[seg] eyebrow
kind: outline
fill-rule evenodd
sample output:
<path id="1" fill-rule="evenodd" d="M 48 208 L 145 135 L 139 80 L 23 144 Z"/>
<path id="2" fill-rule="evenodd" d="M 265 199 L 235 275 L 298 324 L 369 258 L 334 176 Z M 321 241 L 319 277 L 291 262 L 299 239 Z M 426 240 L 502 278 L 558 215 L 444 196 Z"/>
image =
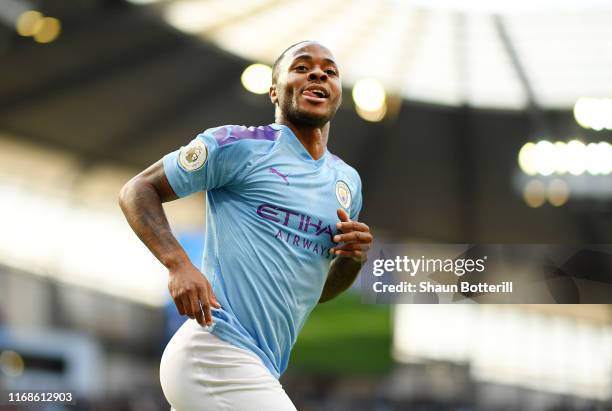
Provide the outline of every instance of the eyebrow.
<path id="1" fill-rule="evenodd" d="M 313 60 L 313 57 L 309 54 L 301 54 L 296 56 L 295 56 L 292 62 L 292 64 L 296 62 L 295 61 L 304 59 L 307 60 Z M 324 58 L 324 61 L 337 67 L 337 63 L 332 59 L 328 58 Z"/>

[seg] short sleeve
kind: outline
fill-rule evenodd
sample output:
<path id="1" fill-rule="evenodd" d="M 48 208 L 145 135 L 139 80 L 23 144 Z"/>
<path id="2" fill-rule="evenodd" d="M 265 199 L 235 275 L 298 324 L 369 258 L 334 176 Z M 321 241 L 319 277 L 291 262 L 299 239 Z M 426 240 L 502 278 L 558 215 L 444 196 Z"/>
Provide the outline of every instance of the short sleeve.
<path id="1" fill-rule="evenodd" d="M 350 209 L 350 219 L 353 221 L 358 221 L 359 215 L 361 211 L 362 207 L 362 188 L 361 181 L 359 175 L 355 172 L 356 177 L 355 178 L 355 183 L 356 188 L 353 196 L 353 200 Z"/>
<path id="2" fill-rule="evenodd" d="M 224 141 L 231 131 L 231 125 L 209 129 L 198 135 L 187 145 L 164 156 L 163 161 L 164 170 L 170 184 L 177 195 L 181 198 L 198 191 L 205 191 L 221 187 L 240 183 L 243 177 L 245 165 L 249 157 L 248 149 L 240 144 L 219 145 L 219 141 Z"/>

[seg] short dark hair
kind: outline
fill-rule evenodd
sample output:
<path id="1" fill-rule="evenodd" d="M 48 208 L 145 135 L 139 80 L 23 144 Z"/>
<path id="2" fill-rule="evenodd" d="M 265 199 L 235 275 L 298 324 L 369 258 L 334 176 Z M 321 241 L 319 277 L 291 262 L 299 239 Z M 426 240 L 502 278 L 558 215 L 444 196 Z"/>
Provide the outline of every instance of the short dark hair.
<path id="1" fill-rule="evenodd" d="M 272 72 L 272 84 L 276 84 L 276 83 L 278 76 L 278 68 L 280 64 L 285 56 L 287 52 L 296 46 L 301 44 L 304 43 L 311 43 L 315 41 L 309 40 L 303 40 L 293 44 L 285 49 L 276 60 L 273 65 Z"/>

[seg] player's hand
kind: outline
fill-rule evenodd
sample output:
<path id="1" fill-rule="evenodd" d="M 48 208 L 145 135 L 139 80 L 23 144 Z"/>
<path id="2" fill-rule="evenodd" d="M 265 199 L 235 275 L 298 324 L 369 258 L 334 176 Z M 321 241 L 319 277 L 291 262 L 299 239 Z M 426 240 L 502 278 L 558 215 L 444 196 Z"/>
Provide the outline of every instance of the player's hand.
<path id="1" fill-rule="evenodd" d="M 341 233 L 334 236 L 334 242 L 343 244 L 331 249 L 330 252 L 335 255 L 348 257 L 361 263 L 367 259 L 367 253 L 372 243 L 373 237 L 368 226 L 361 222 L 351 221 L 348 215 L 344 209 L 340 208 L 337 211 L 338 218 L 340 219 L 336 226 Z"/>
<path id="2" fill-rule="evenodd" d="M 212 319 L 211 306 L 217 308 L 221 308 L 213 293 L 211 285 L 203 274 L 194 266 L 190 262 L 178 267 L 170 270 L 168 288 L 178 310 L 181 315 L 186 315 L 192 319 L 196 319 L 201 326 L 212 325 Z"/>

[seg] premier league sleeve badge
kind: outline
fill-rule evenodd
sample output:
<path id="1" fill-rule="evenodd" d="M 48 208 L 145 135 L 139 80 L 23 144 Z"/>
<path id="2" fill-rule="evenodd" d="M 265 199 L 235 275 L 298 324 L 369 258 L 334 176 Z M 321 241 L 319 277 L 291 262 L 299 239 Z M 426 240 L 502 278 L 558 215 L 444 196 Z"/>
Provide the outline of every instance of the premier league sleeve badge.
<path id="1" fill-rule="evenodd" d="M 188 145 L 181 148 L 178 157 L 178 164 L 184 171 L 191 172 L 197 171 L 203 167 L 208 157 L 208 150 L 206 145 L 201 139 L 195 139 Z"/>

